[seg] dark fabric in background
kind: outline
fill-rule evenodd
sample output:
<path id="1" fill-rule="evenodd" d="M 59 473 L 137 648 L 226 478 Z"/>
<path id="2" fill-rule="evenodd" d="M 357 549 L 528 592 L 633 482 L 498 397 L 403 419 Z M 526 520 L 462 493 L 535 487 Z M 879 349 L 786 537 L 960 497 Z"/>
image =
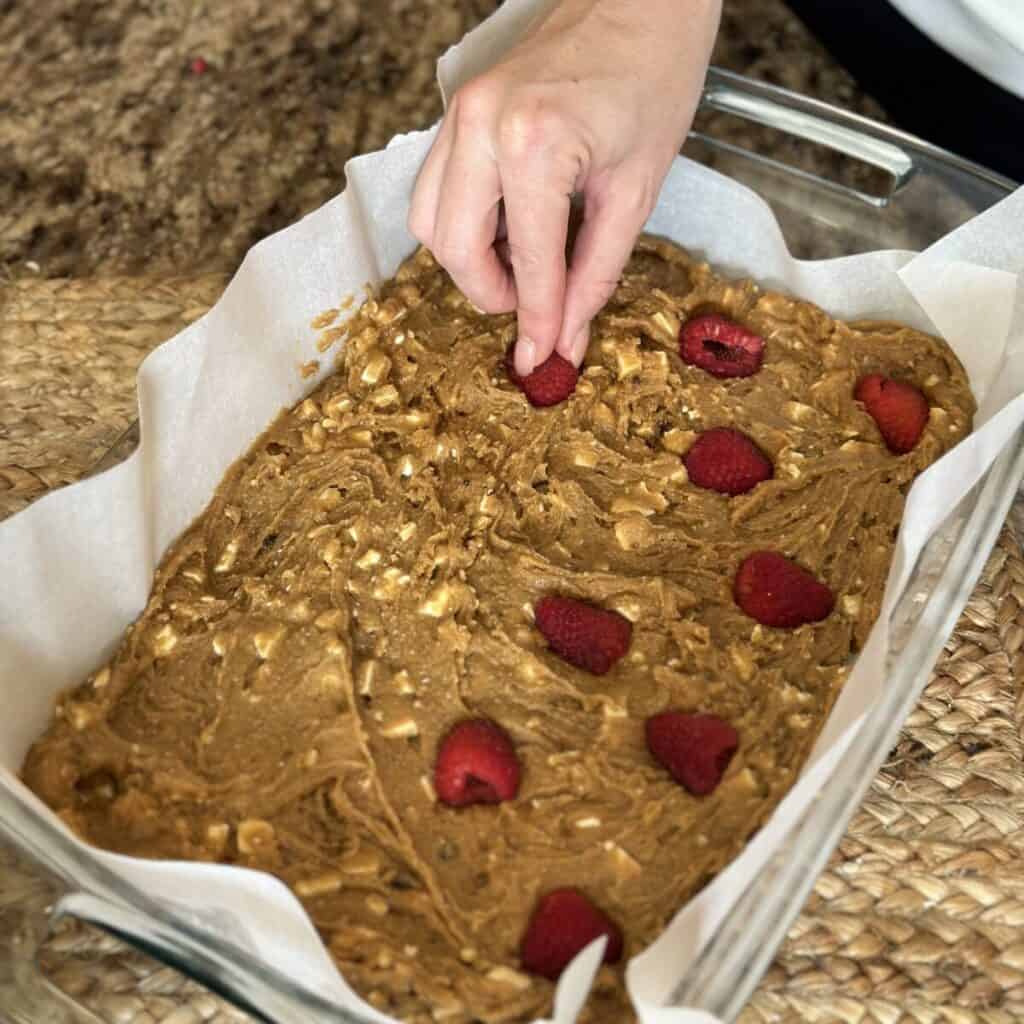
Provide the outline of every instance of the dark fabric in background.
<path id="1" fill-rule="evenodd" d="M 790 8 L 865 90 L 885 108 L 894 124 L 935 144 L 999 172 L 1018 182 L 1024 181 L 1024 102 L 979 74 L 931 42 L 885 0 L 785 0 Z"/>

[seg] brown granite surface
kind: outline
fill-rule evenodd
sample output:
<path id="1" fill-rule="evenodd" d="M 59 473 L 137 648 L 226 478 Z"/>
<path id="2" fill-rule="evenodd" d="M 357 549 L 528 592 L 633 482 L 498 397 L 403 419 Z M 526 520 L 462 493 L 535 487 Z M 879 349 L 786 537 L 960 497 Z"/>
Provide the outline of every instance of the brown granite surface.
<path id="1" fill-rule="evenodd" d="M 233 270 L 249 245 L 321 204 L 343 187 L 343 165 L 351 155 L 381 147 L 394 133 L 427 126 L 441 113 L 433 78 L 439 54 L 497 6 L 498 0 L 282 0 L 56 0 L 33 3 L 0 0 L 0 261 L 0 274 L 10 277 Z M 878 117 L 880 111 L 827 56 L 780 0 L 726 0 L 715 63 Z M 752 141 L 763 150 L 813 168 L 822 157 L 717 118 L 716 133 Z M 207 62 L 202 74 L 192 68 L 196 57 Z"/>

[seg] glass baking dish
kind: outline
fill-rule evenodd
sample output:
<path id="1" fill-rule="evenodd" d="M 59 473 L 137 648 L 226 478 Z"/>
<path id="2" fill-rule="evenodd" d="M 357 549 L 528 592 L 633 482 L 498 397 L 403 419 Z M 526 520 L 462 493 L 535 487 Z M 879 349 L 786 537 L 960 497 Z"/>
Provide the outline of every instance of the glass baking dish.
<path id="1" fill-rule="evenodd" d="M 903 133 L 823 103 L 712 68 L 696 126 L 683 152 L 754 188 L 773 207 L 792 251 L 803 258 L 820 258 L 878 249 L 921 249 L 1012 192 L 1015 183 Z M 958 508 L 951 509 L 947 524 L 924 553 L 900 607 L 889 662 L 889 686 L 859 732 L 830 783 L 793 828 L 784 847 L 746 890 L 670 999 L 671 1004 L 704 1009 L 724 1021 L 733 1020 L 751 994 L 909 714 L 986 561 L 1024 476 L 1024 429 Z M 256 1019 L 273 1022 L 363 1022 L 249 952 L 206 931 L 202 919 L 184 919 L 94 863 L 83 863 L 65 836 L 15 796 L 0 792 L 0 1018 L 21 1022 L 98 1020 L 40 970 L 39 953 L 51 927 L 65 917 L 88 922 L 204 985 Z M 96 467 L 102 470 L 128 456 L 138 440 L 133 426 Z M 755 138 L 756 150 L 740 144 Z"/>

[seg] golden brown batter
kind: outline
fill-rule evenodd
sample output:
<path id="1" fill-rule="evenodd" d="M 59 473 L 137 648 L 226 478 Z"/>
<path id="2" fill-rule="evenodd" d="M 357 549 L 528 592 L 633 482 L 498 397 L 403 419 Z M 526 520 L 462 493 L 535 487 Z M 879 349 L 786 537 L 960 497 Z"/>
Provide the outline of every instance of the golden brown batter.
<path id="1" fill-rule="evenodd" d="M 56 720 L 26 758 L 24 779 L 86 841 L 132 855 L 232 862 L 274 872 L 302 899 L 343 973 L 373 1004 L 407 1020 L 514 1021 L 548 1012 L 553 985 L 518 970 L 518 942 L 539 893 L 578 884 L 624 928 L 627 957 L 651 943 L 677 908 L 734 855 L 789 789 L 877 612 L 906 491 L 915 475 L 969 432 L 973 405 L 962 367 L 945 344 L 897 324 L 838 323 L 810 304 L 719 277 L 672 245 L 644 239 L 595 329 L 585 370 L 571 399 L 544 411 L 530 406 L 502 369 L 515 319 L 480 315 L 422 250 L 354 316 L 338 373 L 276 421 L 226 477 L 208 509 L 172 548 L 157 573 L 150 602 L 110 663 L 58 702 Z M 436 803 L 430 776 L 439 740 L 453 723 L 470 715 L 492 718 L 510 734 L 524 766 L 517 800 L 454 810 Z M 825 621 L 790 631 L 758 626 L 734 604 L 731 579 L 742 556 L 758 548 L 778 549 L 816 573 L 836 594 L 836 608 Z M 719 788 L 707 798 L 692 797 L 649 757 L 643 738 L 643 718 L 668 707 L 714 713 L 736 726 L 741 744 Z M 634 622 L 630 652 L 604 676 L 592 676 L 555 657 L 532 624 L 532 606 L 548 593 L 569 594 L 621 612 Z M 699 430 L 725 425 L 745 430 L 774 461 L 775 478 L 734 499 L 690 485 L 681 460 Z M 730 316 L 766 338 L 764 367 L 753 377 L 721 381 L 679 360 L 679 323 L 709 309 Z M 894 456 L 853 394 L 856 379 L 873 370 L 913 378 L 933 406 L 923 437 L 911 455 Z M 622 968 L 604 967 L 589 1012 L 593 1020 L 623 1020 Z"/>

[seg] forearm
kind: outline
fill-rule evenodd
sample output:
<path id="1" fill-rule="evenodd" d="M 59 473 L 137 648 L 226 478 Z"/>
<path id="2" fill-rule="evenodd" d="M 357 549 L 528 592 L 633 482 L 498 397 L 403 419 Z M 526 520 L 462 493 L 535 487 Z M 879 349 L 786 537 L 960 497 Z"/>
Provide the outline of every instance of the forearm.
<path id="1" fill-rule="evenodd" d="M 721 16 L 722 0 L 598 0 L 561 0 L 535 29 L 541 25 L 558 30 L 578 29 L 588 22 L 597 24 L 610 41 L 624 37 L 643 39 L 653 48 L 650 55 L 656 58 L 696 58 L 706 64 L 713 46 Z"/>

